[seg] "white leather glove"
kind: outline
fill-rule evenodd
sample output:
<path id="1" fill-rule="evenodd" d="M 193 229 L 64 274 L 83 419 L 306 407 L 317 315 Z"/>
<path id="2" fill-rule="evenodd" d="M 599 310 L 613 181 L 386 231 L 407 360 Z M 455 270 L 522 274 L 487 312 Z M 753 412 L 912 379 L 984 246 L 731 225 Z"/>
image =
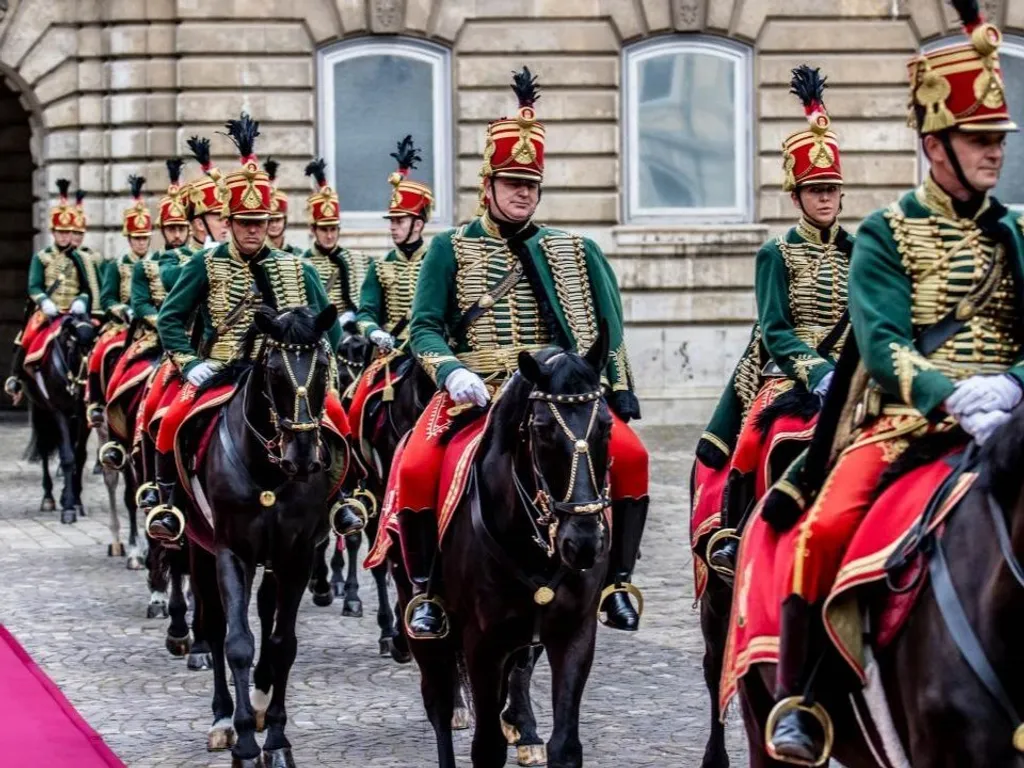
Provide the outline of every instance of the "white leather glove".
<path id="1" fill-rule="evenodd" d="M 338 321 L 343 328 L 349 323 L 355 321 L 356 316 L 354 312 L 350 311 L 346 311 L 339 316 Z"/>
<path id="2" fill-rule="evenodd" d="M 55 303 L 50 298 L 45 298 L 40 303 L 40 310 L 49 318 L 54 318 L 59 314 L 59 310 Z"/>
<path id="3" fill-rule="evenodd" d="M 188 382 L 193 385 L 198 387 L 211 378 L 215 373 L 221 369 L 221 364 L 214 362 L 204 361 L 190 370 L 186 376 Z"/>
<path id="4" fill-rule="evenodd" d="M 1014 378 L 1004 373 L 994 375 L 977 375 L 957 383 L 955 392 L 946 399 L 945 404 L 947 411 L 958 418 L 978 413 L 997 411 L 1009 411 L 1018 405 L 1024 395 L 1024 391 Z"/>
<path id="5" fill-rule="evenodd" d="M 70 306 L 70 312 L 75 315 L 84 316 L 87 312 L 87 308 L 85 302 L 80 299 L 75 299 Z"/>
<path id="6" fill-rule="evenodd" d="M 991 436 L 995 430 L 1011 419 L 1011 414 L 1005 411 L 998 410 L 986 412 L 978 412 L 959 418 L 959 425 L 980 445 L 984 444 Z"/>
<path id="7" fill-rule="evenodd" d="M 394 337 L 390 334 L 380 329 L 374 329 L 369 335 L 370 341 L 385 351 L 390 351 L 394 349 L 395 343 Z"/>
<path id="8" fill-rule="evenodd" d="M 814 387 L 813 394 L 817 395 L 824 399 L 827 394 L 834 377 L 834 370 L 828 372 L 822 377 L 817 386 Z"/>
<path id="9" fill-rule="evenodd" d="M 123 311 L 124 319 L 130 324 L 134 318 L 134 311 L 130 307 L 126 306 Z"/>
<path id="10" fill-rule="evenodd" d="M 448 375 L 443 384 L 456 404 L 462 405 L 471 403 L 481 407 L 485 406 L 489 399 L 489 394 L 483 380 L 473 372 L 465 368 L 458 368 Z"/>

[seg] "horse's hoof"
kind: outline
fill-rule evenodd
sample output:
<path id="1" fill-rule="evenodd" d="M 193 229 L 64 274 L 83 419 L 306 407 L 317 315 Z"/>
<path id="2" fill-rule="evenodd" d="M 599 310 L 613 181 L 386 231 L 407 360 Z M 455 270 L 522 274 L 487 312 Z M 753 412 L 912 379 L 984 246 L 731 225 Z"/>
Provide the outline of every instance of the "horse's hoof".
<path id="1" fill-rule="evenodd" d="M 235 745 L 237 737 L 230 718 L 226 718 L 217 721 L 209 730 L 208 734 L 207 747 L 208 751 L 220 751 L 229 749 Z"/>
<path id="2" fill-rule="evenodd" d="M 502 731 L 508 744 L 511 746 L 516 746 L 520 739 L 520 733 L 517 727 L 505 721 L 504 716 L 500 719 Z"/>
<path id="3" fill-rule="evenodd" d="M 312 599 L 313 604 L 318 607 L 328 607 L 333 603 L 334 595 L 328 588 L 328 591 L 321 593 L 313 592 Z"/>
<path id="4" fill-rule="evenodd" d="M 202 653 L 190 652 L 187 659 L 187 669 L 191 671 L 204 671 L 212 668 L 212 653 Z"/>
<path id="5" fill-rule="evenodd" d="M 258 755 L 253 758 L 244 758 L 232 757 L 232 768 L 264 768 L 264 764 L 262 755 Z"/>
<path id="6" fill-rule="evenodd" d="M 159 603 L 150 603 L 147 607 L 147 619 L 166 618 L 168 617 L 168 611 L 167 604 L 158 602 Z"/>
<path id="7" fill-rule="evenodd" d="M 470 726 L 470 714 L 468 709 L 464 707 L 456 707 L 453 712 L 451 723 L 452 730 L 467 730 Z"/>
<path id="8" fill-rule="evenodd" d="M 112 542 L 108 547 L 108 557 L 124 557 L 126 553 L 123 545 L 119 542 Z"/>
<path id="9" fill-rule="evenodd" d="M 87 517 L 87 511 L 83 504 L 75 504 L 75 510 L 80 517 Z"/>
<path id="10" fill-rule="evenodd" d="M 392 655 L 394 646 L 391 637 L 379 638 L 379 656 L 384 657 L 388 657 Z"/>
<path id="11" fill-rule="evenodd" d="M 66 509 L 62 510 L 60 519 L 62 524 L 74 524 L 77 520 L 77 515 L 75 509 Z"/>
<path id="12" fill-rule="evenodd" d="M 265 692 L 257 688 L 253 688 L 249 693 L 250 703 L 253 710 L 255 722 L 255 730 L 261 733 L 265 730 L 266 724 L 266 714 L 271 702 L 273 693 L 272 685 L 269 690 Z"/>
<path id="13" fill-rule="evenodd" d="M 347 599 L 344 601 L 342 615 L 346 617 L 363 618 L 363 609 L 361 600 L 357 599 Z"/>
<path id="14" fill-rule="evenodd" d="M 165 641 L 165 647 L 172 656 L 176 658 L 181 658 L 186 656 L 189 652 L 191 648 L 191 637 L 187 635 L 181 638 L 175 638 L 168 634 Z"/>
<path id="15" fill-rule="evenodd" d="M 265 750 L 263 754 L 265 768 L 296 768 L 296 764 L 289 746 L 277 749 L 271 750 Z"/>
<path id="16" fill-rule="evenodd" d="M 546 746 L 541 743 L 536 745 L 521 745 L 517 747 L 517 763 L 521 766 L 541 766 L 547 764 Z"/>
<path id="17" fill-rule="evenodd" d="M 56 506 L 55 501 L 53 497 L 48 496 L 43 498 L 40 507 L 40 512 L 51 512 L 55 511 Z"/>
<path id="18" fill-rule="evenodd" d="M 126 569 L 136 571 L 145 569 L 145 564 L 142 558 L 137 555 L 129 556 L 126 561 Z"/>

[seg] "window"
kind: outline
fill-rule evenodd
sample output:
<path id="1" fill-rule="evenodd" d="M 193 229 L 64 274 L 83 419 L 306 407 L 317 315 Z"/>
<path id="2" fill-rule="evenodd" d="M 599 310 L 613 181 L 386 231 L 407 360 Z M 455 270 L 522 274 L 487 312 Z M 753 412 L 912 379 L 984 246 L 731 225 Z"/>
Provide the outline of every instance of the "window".
<path id="1" fill-rule="evenodd" d="M 750 49 L 728 41 L 696 36 L 676 36 L 629 46 L 623 58 L 624 220 L 633 223 L 688 220 L 727 222 L 750 221 L 752 212 L 751 169 L 753 164 L 751 62 Z"/>
<path id="2" fill-rule="evenodd" d="M 318 102 L 319 150 L 328 163 L 328 177 L 340 196 L 343 224 L 358 227 L 379 227 L 391 195 L 387 177 L 397 168 L 390 154 L 403 137 L 411 133 L 424 159 L 410 176 L 430 184 L 435 194 L 434 222 L 444 225 L 452 220 L 452 139 L 451 92 L 449 53 L 445 48 L 428 43 L 397 38 L 378 38 L 341 43 L 321 51 L 318 57 Z"/>
<path id="3" fill-rule="evenodd" d="M 1011 119 L 1024 129 L 1024 38 L 1005 36 L 999 51 L 1000 62 Z M 1003 204 L 1024 209 L 1024 132 L 1007 133 L 1003 165 L 999 183 L 993 193 Z M 922 48 L 926 52 L 958 42 L 967 42 L 966 37 L 960 35 L 929 43 Z M 928 171 L 927 159 L 919 146 L 920 165 L 922 178 Z"/>

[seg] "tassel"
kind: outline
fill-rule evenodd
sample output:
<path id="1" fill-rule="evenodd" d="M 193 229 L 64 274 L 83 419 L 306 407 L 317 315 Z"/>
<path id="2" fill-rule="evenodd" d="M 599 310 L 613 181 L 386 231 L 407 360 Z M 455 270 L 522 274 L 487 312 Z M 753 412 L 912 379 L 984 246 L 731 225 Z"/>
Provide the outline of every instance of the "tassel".
<path id="1" fill-rule="evenodd" d="M 386 358 L 384 367 L 385 377 L 385 386 L 383 391 L 382 400 L 384 402 L 393 402 L 395 397 L 394 388 L 392 385 L 390 373 L 390 355 Z"/>

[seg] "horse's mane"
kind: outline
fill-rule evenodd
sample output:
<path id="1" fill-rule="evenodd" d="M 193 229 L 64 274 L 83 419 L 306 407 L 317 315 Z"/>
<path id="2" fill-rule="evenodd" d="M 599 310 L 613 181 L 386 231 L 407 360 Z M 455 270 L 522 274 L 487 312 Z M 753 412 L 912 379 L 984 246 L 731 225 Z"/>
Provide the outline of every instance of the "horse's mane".
<path id="1" fill-rule="evenodd" d="M 796 416 L 807 421 L 819 413 L 821 404 L 818 396 L 810 392 L 802 385 L 797 384 L 793 388 L 779 396 L 756 417 L 755 425 L 762 436 L 766 436 L 778 419 L 787 416 Z"/>

